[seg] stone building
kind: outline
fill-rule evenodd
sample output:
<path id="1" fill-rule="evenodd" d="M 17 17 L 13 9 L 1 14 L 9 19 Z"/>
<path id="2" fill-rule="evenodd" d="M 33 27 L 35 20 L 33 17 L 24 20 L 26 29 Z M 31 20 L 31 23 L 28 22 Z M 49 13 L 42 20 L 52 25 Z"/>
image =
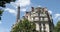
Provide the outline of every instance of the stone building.
<path id="1" fill-rule="evenodd" d="M 46 8 L 39 7 L 35 8 L 33 7 L 32 6 L 31 11 L 26 12 L 24 18 L 28 19 L 30 21 L 35 23 L 36 25 L 36 30 L 40 32 L 53 32 L 54 25 L 53 22 L 52 16 L 49 12 L 48 14 L 48 9 Z M 13 26 L 14 28 L 15 24 L 17 24 L 20 20 L 20 7 L 18 7 L 17 16 L 17 21 Z"/>
<path id="2" fill-rule="evenodd" d="M 54 27 L 53 21 L 52 17 L 50 13 L 48 13 L 48 9 L 46 8 L 38 7 L 36 8 L 32 7 L 31 11 L 25 13 L 25 18 L 32 22 L 34 22 L 36 25 L 36 30 L 40 32 L 52 32 Z"/>

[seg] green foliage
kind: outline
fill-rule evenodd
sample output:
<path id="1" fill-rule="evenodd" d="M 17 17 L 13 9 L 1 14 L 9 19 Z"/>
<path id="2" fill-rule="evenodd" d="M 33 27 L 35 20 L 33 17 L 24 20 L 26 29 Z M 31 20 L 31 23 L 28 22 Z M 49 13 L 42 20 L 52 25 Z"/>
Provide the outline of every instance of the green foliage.
<path id="1" fill-rule="evenodd" d="M 33 23 L 29 21 L 26 19 L 23 20 L 19 22 L 12 28 L 11 32 L 38 32 L 35 30 L 36 26 L 35 23 Z"/>
<path id="2" fill-rule="evenodd" d="M 16 1 L 14 0 L 0 0 L 0 7 L 5 7 L 5 4 L 8 3 Z M 0 8 L 0 21 L 1 19 L 1 18 L 3 11 L 2 12 Z"/>
<path id="3" fill-rule="evenodd" d="M 0 16 L 2 16 L 3 11 L 1 9 L 0 12 Z"/>
<path id="4" fill-rule="evenodd" d="M 54 29 L 54 32 L 60 32 L 60 21 L 58 21 L 58 22 Z"/>
<path id="5" fill-rule="evenodd" d="M 5 1 L 0 1 L 0 5 L 1 7 L 5 7 Z"/>
<path id="6" fill-rule="evenodd" d="M 7 3 L 14 2 L 16 0 L 0 0 L 1 1 L 5 1 Z"/>
<path id="7" fill-rule="evenodd" d="M 5 4 L 8 3 L 16 1 L 14 0 L 0 0 L 0 5 L 1 7 L 5 7 Z"/>
<path id="8" fill-rule="evenodd" d="M 0 10 L 0 21 L 1 19 L 1 18 L 3 11 Z"/>

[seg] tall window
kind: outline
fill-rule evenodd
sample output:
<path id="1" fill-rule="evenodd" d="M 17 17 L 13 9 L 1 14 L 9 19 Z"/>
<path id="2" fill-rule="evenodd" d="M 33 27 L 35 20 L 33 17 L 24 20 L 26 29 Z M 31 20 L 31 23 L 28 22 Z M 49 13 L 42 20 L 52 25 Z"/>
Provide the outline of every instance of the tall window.
<path id="1" fill-rule="evenodd" d="M 40 14 L 40 16 L 43 16 L 44 17 L 48 15 L 44 14 Z"/>
<path id="2" fill-rule="evenodd" d="M 33 17 L 31 19 L 33 22 Z"/>
<path id="3" fill-rule="evenodd" d="M 28 16 L 25 17 L 28 19 Z"/>
<path id="4" fill-rule="evenodd" d="M 36 14 L 37 17 L 38 15 L 38 13 L 34 13 Z"/>
<path id="5" fill-rule="evenodd" d="M 39 21 L 39 18 L 37 17 L 35 17 L 35 21 Z"/>
<path id="6" fill-rule="evenodd" d="M 41 16 L 40 21 L 43 21 L 43 18 Z"/>
<path id="7" fill-rule="evenodd" d="M 39 26 L 40 30 L 40 32 L 41 32 L 42 27 L 40 22 Z"/>
<path id="8" fill-rule="evenodd" d="M 43 25 L 44 32 L 46 32 L 46 31 L 45 28 L 46 30 L 45 24 L 44 22 Z"/>
<path id="9" fill-rule="evenodd" d="M 40 31 L 38 30 L 40 30 L 39 25 L 38 23 L 34 23 L 36 24 L 36 30 Z"/>
<path id="10" fill-rule="evenodd" d="M 30 15 L 33 17 L 37 15 L 35 14 Z"/>

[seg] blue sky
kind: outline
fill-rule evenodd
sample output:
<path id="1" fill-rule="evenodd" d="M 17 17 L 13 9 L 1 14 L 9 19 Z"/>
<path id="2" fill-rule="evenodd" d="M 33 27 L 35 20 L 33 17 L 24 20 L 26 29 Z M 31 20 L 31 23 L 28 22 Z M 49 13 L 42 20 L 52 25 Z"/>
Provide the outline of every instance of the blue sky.
<path id="1" fill-rule="evenodd" d="M 48 11 L 52 14 L 53 21 L 55 25 L 59 19 L 60 21 L 60 0 L 16 0 L 15 2 L 11 2 L 9 5 L 7 2 L 6 7 L 5 9 L 4 7 L 4 11 L 2 16 L 2 20 L 0 22 L 0 32 L 10 32 L 12 26 L 16 21 L 16 15 L 17 11 L 17 7 L 20 3 L 21 11 L 21 15 L 20 16 L 22 17 L 24 15 L 25 11 L 29 11 L 33 5 L 33 7 L 36 7 L 40 6 L 43 7 L 47 7 Z"/>

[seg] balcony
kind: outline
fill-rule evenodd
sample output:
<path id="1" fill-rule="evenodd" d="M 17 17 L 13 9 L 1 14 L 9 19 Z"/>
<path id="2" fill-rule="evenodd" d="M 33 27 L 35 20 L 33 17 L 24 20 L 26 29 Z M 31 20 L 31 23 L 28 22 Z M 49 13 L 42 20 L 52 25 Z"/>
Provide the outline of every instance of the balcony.
<path id="1" fill-rule="evenodd" d="M 48 21 L 48 18 L 44 18 L 44 21 Z"/>
<path id="2" fill-rule="evenodd" d="M 44 17 L 48 16 L 45 14 L 40 14 L 40 16 Z"/>
<path id="3" fill-rule="evenodd" d="M 48 21 L 48 18 L 40 18 L 40 21 Z"/>
<path id="4" fill-rule="evenodd" d="M 38 13 L 34 13 L 36 14 L 31 14 L 32 17 L 37 16 L 38 16 Z"/>
<path id="5" fill-rule="evenodd" d="M 39 18 L 37 17 L 35 17 L 34 21 L 39 21 Z"/>

